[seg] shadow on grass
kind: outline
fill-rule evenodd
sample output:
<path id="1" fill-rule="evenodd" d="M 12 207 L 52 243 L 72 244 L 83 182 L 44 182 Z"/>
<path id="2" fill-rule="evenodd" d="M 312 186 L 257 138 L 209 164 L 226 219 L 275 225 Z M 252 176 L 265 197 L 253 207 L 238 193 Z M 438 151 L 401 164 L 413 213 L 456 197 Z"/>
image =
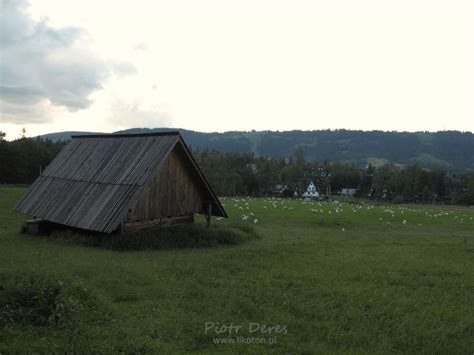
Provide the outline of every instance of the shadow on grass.
<path id="1" fill-rule="evenodd" d="M 192 248 L 203 248 L 216 247 L 222 245 L 234 245 L 258 238 L 258 236 L 253 226 L 245 224 L 235 224 L 227 223 L 224 225 L 215 225 L 208 228 L 205 225 L 195 224 L 161 227 L 147 230 L 117 234 L 103 234 L 74 230 L 62 230 L 53 232 L 45 237 L 51 240 L 61 241 L 84 246 L 108 249 L 119 251 L 162 250 Z"/>

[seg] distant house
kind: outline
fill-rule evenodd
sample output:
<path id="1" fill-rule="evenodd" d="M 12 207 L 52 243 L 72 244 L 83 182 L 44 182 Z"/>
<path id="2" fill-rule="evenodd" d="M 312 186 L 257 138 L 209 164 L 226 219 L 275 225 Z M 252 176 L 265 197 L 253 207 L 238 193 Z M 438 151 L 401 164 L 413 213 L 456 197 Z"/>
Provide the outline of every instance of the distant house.
<path id="1" fill-rule="evenodd" d="M 392 195 L 393 195 L 391 190 L 385 189 L 382 191 L 382 195 L 381 198 L 384 199 L 390 199 L 388 200 L 392 199 Z"/>
<path id="2" fill-rule="evenodd" d="M 258 168 L 257 168 L 256 164 L 252 163 L 249 163 L 245 166 L 251 170 L 253 174 L 256 174 L 258 172 Z"/>
<path id="3" fill-rule="evenodd" d="M 355 188 L 344 188 L 342 189 L 341 190 L 340 195 L 353 196 L 356 194 L 357 189 Z"/>
<path id="4" fill-rule="evenodd" d="M 210 222 L 210 216 L 228 217 L 225 211 L 178 131 L 146 134 L 121 134 L 74 136 L 32 185 L 27 192 L 15 206 L 14 210 L 53 223 L 94 231 L 108 233 L 130 229 L 140 229 L 162 224 L 192 222 L 196 213 L 206 214 Z"/>
<path id="5" fill-rule="evenodd" d="M 274 190 L 274 194 L 278 196 L 282 196 L 288 193 L 289 190 L 288 185 L 282 184 L 276 184 Z"/>
<path id="6" fill-rule="evenodd" d="M 311 198 L 315 199 L 319 198 L 319 193 L 313 181 L 311 181 L 307 187 L 305 192 L 301 195 L 306 198 Z"/>

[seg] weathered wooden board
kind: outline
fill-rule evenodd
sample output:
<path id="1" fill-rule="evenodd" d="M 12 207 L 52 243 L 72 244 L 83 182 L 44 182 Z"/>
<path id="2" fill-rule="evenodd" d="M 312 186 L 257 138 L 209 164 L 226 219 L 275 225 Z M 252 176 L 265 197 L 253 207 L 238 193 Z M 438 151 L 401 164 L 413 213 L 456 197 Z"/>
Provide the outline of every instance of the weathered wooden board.
<path id="1" fill-rule="evenodd" d="M 196 213 L 204 213 L 203 206 L 204 202 L 210 198 L 210 196 L 205 186 L 196 175 L 192 166 L 186 158 L 181 146 L 177 145 L 169 154 L 159 167 L 142 192 L 137 201 L 130 210 L 127 217 L 127 223 L 132 222 L 184 216 Z"/>
<path id="2" fill-rule="evenodd" d="M 122 228 L 122 232 L 131 232 L 149 229 L 159 227 L 167 226 L 172 225 L 189 224 L 194 222 L 194 215 L 190 215 L 188 216 L 184 216 L 168 218 L 165 218 L 157 220 L 150 220 L 137 222 L 133 222 L 124 224 Z"/>

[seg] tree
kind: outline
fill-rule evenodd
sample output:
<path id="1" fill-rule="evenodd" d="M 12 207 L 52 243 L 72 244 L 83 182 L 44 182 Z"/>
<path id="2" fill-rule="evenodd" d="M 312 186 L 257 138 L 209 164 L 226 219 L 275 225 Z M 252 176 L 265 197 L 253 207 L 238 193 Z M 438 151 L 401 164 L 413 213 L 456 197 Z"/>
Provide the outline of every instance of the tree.
<path id="1" fill-rule="evenodd" d="M 260 191 L 261 193 L 265 193 L 269 191 L 272 191 L 275 186 L 276 171 L 275 166 L 275 160 L 268 158 L 264 159 L 263 163 L 259 166 L 257 176 L 259 181 Z"/>
<path id="2" fill-rule="evenodd" d="M 432 190 L 439 196 L 443 196 L 445 193 L 445 188 L 446 184 L 445 179 L 445 175 L 443 170 L 439 168 L 437 168 L 433 170 L 431 174 L 432 178 Z"/>
<path id="3" fill-rule="evenodd" d="M 367 168 L 363 171 L 360 180 L 360 192 L 363 194 L 369 194 L 373 184 L 373 175 L 375 171 L 375 170 L 371 164 L 369 164 Z"/>
<path id="4" fill-rule="evenodd" d="M 1 131 L 0 132 L 0 141 L 5 141 L 6 133 Z"/>
<path id="5" fill-rule="evenodd" d="M 283 167 L 280 172 L 280 177 L 279 179 L 281 183 L 287 185 L 294 188 L 298 181 L 301 176 L 299 171 L 297 170 L 293 164 L 291 164 Z"/>
<path id="6" fill-rule="evenodd" d="M 305 160 L 305 153 L 303 148 L 302 147 L 298 147 L 295 151 L 294 154 L 294 158 L 297 166 L 300 167 L 304 167 L 306 163 Z"/>
<path id="7" fill-rule="evenodd" d="M 424 186 L 424 187 L 422 191 L 422 202 L 425 203 L 430 203 L 432 200 L 432 193 L 428 186 Z"/>
<path id="8" fill-rule="evenodd" d="M 375 171 L 373 178 L 373 188 L 375 189 L 375 193 L 378 197 L 382 197 L 384 190 L 391 193 L 395 193 L 401 189 L 397 186 L 397 182 L 400 181 L 399 174 L 399 168 L 394 165 L 390 164 L 386 164 Z"/>
<path id="9" fill-rule="evenodd" d="M 38 175 L 40 166 L 44 167 L 47 166 L 60 150 L 65 143 L 54 143 L 50 141 L 37 140 L 26 138 L 12 141 L 0 140 L 0 183 L 30 183 L 34 181 Z"/>

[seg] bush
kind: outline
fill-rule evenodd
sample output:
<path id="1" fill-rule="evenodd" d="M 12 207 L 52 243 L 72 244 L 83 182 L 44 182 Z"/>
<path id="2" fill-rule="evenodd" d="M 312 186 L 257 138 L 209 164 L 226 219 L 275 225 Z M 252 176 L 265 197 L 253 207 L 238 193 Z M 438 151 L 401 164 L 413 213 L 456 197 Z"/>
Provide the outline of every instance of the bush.
<path id="1" fill-rule="evenodd" d="M 26 273 L 8 274 L 0 274 L 0 326 L 11 325 L 56 326 L 61 326 L 74 318 L 79 313 L 87 309 L 85 313 L 89 313 L 91 307 L 95 308 L 96 304 L 94 300 L 81 288 L 71 286 L 62 281 L 51 277 L 47 277 L 31 272 Z"/>
<path id="2" fill-rule="evenodd" d="M 131 232 L 119 234 L 106 234 L 88 233 L 69 230 L 51 233 L 50 238 L 62 240 L 86 246 L 97 247 L 122 251 L 133 250 L 157 250 L 189 248 L 215 247 L 219 245 L 229 245 L 238 244 L 258 237 L 253 226 L 246 224 L 235 224 L 228 223 L 220 225 L 213 225 L 209 228 L 203 225 L 195 224 L 162 227 L 136 232 Z"/>
<path id="3" fill-rule="evenodd" d="M 425 186 L 422 191 L 422 202 L 425 203 L 431 203 L 433 199 L 433 195 L 430 189 L 426 186 Z"/>
<path id="4" fill-rule="evenodd" d="M 474 191 L 468 191 L 459 196 L 459 197 L 457 200 L 457 204 L 470 206 L 468 205 L 474 205 Z"/>
<path id="5" fill-rule="evenodd" d="M 393 198 L 391 202 L 394 204 L 401 204 L 405 202 L 404 198 L 401 196 L 395 196 L 397 197 Z"/>

